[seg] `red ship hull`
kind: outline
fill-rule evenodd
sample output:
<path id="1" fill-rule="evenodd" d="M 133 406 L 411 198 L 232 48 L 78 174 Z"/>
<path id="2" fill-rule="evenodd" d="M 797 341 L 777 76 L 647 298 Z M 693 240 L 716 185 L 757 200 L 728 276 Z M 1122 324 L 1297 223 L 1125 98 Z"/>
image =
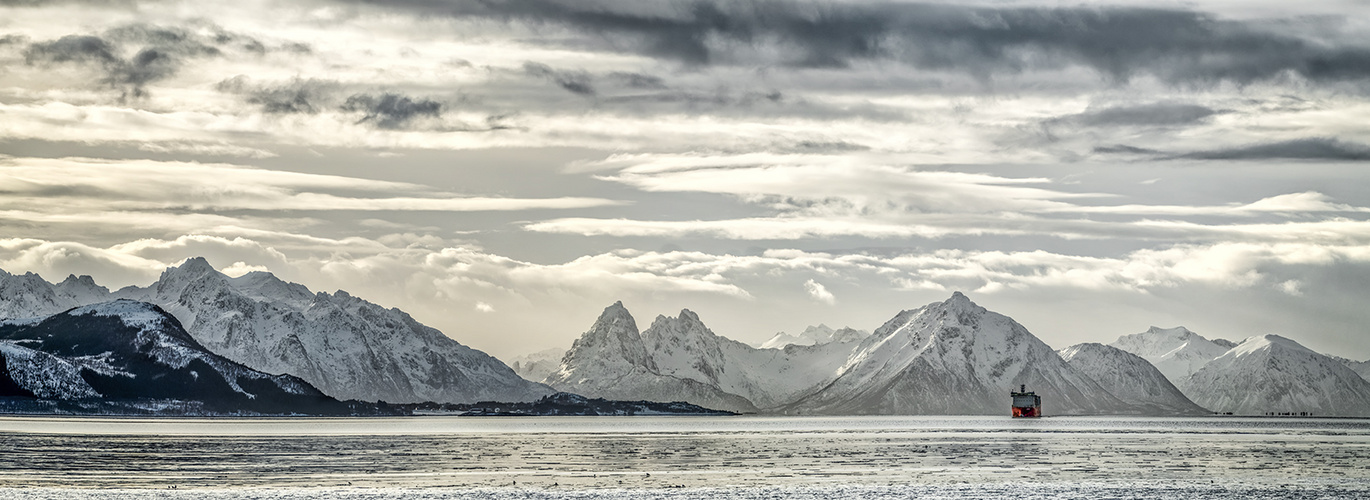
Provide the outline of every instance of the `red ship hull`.
<path id="1" fill-rule="evenodd" d="M 1012 402 L 1011 406 L 1013 418 L 1034 418 L 1041 417 L 1041 397 L 1034 392 L 1026 391 L 1026 385 L 1020 385 L 1019 391 L 1011 392 Z"/>

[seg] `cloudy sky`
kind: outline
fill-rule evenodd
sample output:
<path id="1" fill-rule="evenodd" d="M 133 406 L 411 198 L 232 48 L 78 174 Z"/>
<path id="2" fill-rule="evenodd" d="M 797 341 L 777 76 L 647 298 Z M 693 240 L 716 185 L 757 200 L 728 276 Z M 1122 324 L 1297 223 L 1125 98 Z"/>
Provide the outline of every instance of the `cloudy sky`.
<path id="1" fill-rule="evenodd" d="M 897 313 L 964 291 L 980 305 L 1012 316 L 1054 347 L 1180 324 L 1213 338 L 1280 333 L 1320 351 L 1360 359 L 1370 354 L 1370 1 L 981 1 L 957 2 L 648 0 L 98 1 L 0 0 L 0 268 L 57 279 L 87 273 L 111 288 L 150 283 L 167 266 L 198 255 L 231 275 L 262 269 L 321 291 L 342 290 L 409 313 L 466 344 L 502 357 L 570 344 L 610 302 L 622 299 L 644 327 L 657 315 L 692 309 L 717 333 L 750 343 L 816 323 L 872 330 Z"/>

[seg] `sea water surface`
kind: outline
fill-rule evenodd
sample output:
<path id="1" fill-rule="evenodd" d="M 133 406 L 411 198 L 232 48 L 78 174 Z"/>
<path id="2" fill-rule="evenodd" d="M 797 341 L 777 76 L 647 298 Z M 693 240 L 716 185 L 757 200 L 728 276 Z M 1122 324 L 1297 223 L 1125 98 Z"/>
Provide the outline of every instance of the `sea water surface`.
<path id="1" fill-rule="evenodd" d="M 528 498 L 1106 498 L 1370 498 L 1370 419 L 1071 417 L 1032 419 L 968 416 L 773 417 L 470 417 L 426 416 L 402 418 L 168 419 L 45 417 L 0 417 L 0 498 L 180 498 L 200 500 L 226 498 Z"/>

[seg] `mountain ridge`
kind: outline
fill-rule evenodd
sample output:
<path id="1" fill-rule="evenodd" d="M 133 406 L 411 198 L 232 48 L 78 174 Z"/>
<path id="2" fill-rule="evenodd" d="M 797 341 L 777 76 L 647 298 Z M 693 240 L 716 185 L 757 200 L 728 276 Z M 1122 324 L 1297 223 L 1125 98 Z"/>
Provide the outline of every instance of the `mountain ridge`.
<path id="1" fill-rule="evenodd" d="M 128 413 L 215 414 L 290 414 L 348 415 L 356 413 L 358 406 L 331 398 L 297 377 L 259 372 L 208 351 L 184 330 L 176 318 L 154 304 L 123 299 L 73 308 L 38 320 L 0 324 L 0 365 L 3 369 L 4 407 L 39 407 L 45 402 L 70 411 L 82 408 Z"/>
<path id="2" fill-rule="evenodd" d="M 485 400 L 530 401 L 555 392 L 549 387 L 524 380 L 502 362 L 422 324 L 398 309 L 387 309 L 341 291 L 312 293 L 303 285 L 286 282 L 267 272 L 253 272 L 233 279 L 217 271 L 205 259 L 197 257 L 168 268 L 148 287 L 126 287 L 115 292 L 93 287 L 94 281 L 81 278 L 64 280 L 87 291 L 87 300 L 103 290 L 109 298 L 126 298 L 159 304 L 185 324 L 191 335 L 209 350 L 263 372 L 296 374 L 331 396 L 346 399 L 397 402 L 475 402 Z M 0 290 L 15 289 L 21 294 L 0 293 L 0 311 L 13 317 L 34 316 L 82 304 L 78 293 L 61 294 L 55 286 L 30 273 L 18 279 L 7 273 L 0 276 Z"/>

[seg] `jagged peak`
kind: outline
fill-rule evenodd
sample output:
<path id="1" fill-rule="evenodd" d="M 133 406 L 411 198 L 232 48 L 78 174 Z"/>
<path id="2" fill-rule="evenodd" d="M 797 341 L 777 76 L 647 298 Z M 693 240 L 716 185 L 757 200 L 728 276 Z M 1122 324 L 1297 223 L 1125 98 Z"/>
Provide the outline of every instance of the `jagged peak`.
<path id="1" fill-rule="evenodd" d="M 197 256 L 186 259 L 178 268 L 187 271 L 215 271 L 215 269 L 203 256 Z"/>
<path id="2" fill-rule="evenodd" d="M 978 307 L 975 303 L 960 291 L 955 291 L 947 300 L 942 303 L 945 305 L 968 306 Z"/>
<path id="3" fill-rule="evenodd" d="M 619 318 L 625 317 L 629 319 L 633 318 L 621 301 L 617 301 L 604 309 L 599 318 L 600 320 Z"/>
<path id="4" fill-rule="evenodd" d="M 175 278 L 192 279 L 208 274 L 220 274 L 204 257 L 193 257 L 186 260 L 179 265 L 167 268 L 160 277 L 159 282 L 164 283 L 171 281 Z"/>
<path id="5" fill-rule="evenodd" d="M 974 313 L 985 313 L 987 310 L 970 300 L 967 296 L 957 290 L 951 297 L 939 304 L 932 304 L 943 309 L 959 312 Z"/>
<path id="6" fill-rule="evenodd" d="M 95 283 L 92 277 L 88 275 L 84 275 L 78 276 L 74 274 L 70 274 L 59 284 L 74 284 L 78 283 L 93 286 Z"/>
<path id="7" fill-rule="evenodd" d="M 688 309 L 682 309 L 678 316 L 678 318 L 682 320 L 686 320 L 694 322 L 702 322 L 699 317 L 696 313 Z"/>
<path id="8" fill-rule="evenodd" d="M 55 286 L 59 289 L 64 290 L 68 293 L 79 293 L 82 289 L 105 293 L 109 292 L 107 288 L 97 284 L 91 276 L 85 275 L 77 276 L 69 273 L 68 277 Z"/>

